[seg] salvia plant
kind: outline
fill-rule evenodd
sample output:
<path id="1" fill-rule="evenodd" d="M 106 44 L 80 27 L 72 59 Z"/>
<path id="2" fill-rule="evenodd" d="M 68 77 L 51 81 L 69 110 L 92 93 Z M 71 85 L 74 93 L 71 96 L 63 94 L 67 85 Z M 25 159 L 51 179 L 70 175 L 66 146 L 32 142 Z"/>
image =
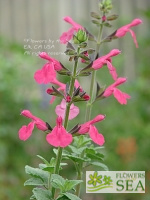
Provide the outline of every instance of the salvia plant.
<path id="1" fill-rule="evenodd" d="M 71 28 L 60 36 L 60 43 L 65 44 L 66 48 L 65 54 L 69 57 L 69 65 L 73 65 L 73 67 L 67 68 L 59 61 L 51 57 L 45 52 L 40 52 L 39 57 L 47 61 L 45 65 L 40 69 L 35 72 L 34 77 L 35 81 L 39 84 L 49 84 L 52 86 L 45 91 L 51 96 L 50 104 L 57 98 L 61 99 L 61 103 L 57 105 L 55 111 L 57 116 L 56 121 L 56 125 L 52 128 L 49 122 L 45 122 L 41 119 L 35 116 L 28 110 L 23 110 L 21 114 L 32 121 L 27 125 L 22 126 L 19 131 L 19 138 L 25 142 L 31 135 L 35 127 L 44 132 L 46 137 L 46 141 L 52 146 L 55 156 L 48 161 L 44 158 L 38 155 L 39 159 L 42 161 L 36 169 L 30 166 L 25 166 L 25 172 L 32 177 L 24 183 L 25 186 L 30 185 L 34 186 L 33 191 L 32 189 L 33 194 L 30 199 L 45 200 L 80 200 L 80 188 L 83 183 L 82 175 L 87 166 L 98 166 L 106 170 L 108 170 L 107 166 L 103 163 L 103 156 L 101 149 L 105 141 L 104 137 L 96 127 L 96 123 L 103 121 L 106 117 L 104 114 L 100 114 L 91 119 L 92 106 L 96 102 L 113 95 L 120 104 L 127 104 L 127 100 L 131 97 L 117 88 L 128 80 L 123 77 L 119 77 L 112 63 L 113 57 L 116 57 L 122 52 L 117 49 L 113 49 L 105 55 L 100 56 L 100 47 L 107 42 L 123 37 L 129 32 L 132 37 L 136 47 L 138 47 L 138 45 L 135 34 L 131 28 L 142 23 L 140 19 L 135 19 L 130 23 L 119 28 L 115 31 L 107 36 L 103 36 L 103 29 L 111 27 L 111 22 L 117 19 L 119 15 L 111 15 L 110 13 L 112 6 L 111 0 L 102 0 L 98 2 L 98 7 L 99 13 L 91 12 L 92 22 L 97 30 L 97 37 L 92 34 L 83 26 L 77 23 L 69 16 L 64 17 L 64 21 L 70 24 Z M 106 87 L 101 87 L 96 77 L 96 71 L 99 70 L 107 65 L 108 71 L 112 79 L 112 84 Z M 74 164 L 76 171 L 76 177 L 73 177 L 73 180 L 69 180 L 59 175 L 60 170 L 66 165 L 65 161 L 70 160 Z M 79 108 L 76 106 L 81 102 L 85 102 L 85 119 L 74 125 L 71 130 L 68 130 L 68 122 L 79 115 Z M 85 93 L 87 88 L 82 88 L 79 82 L 78 78 L 85 76 L 90 77 L 90 89 L 89 94 Z M 61 75 L 69 76 L 70 80 L 68 83 L 63 83 L 57 80 L 57 73 Z M 96 48 L 90 48 L 91 41 L 95 47 Z"/>

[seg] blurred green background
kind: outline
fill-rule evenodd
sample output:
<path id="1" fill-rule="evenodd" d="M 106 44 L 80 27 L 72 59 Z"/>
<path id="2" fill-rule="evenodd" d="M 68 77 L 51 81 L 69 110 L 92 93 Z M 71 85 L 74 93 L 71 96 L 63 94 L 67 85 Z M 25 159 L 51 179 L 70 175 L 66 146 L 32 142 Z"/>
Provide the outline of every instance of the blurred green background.
<path id="1" fill-rule="evenodd" d="M 89 14 L 90 11 L 96 11 L 97 1 L 75 1 L 47 1 L 43 0 L 43 4 L 39 1 L 27 1 L 23 0 L 19 1 L 0 0 L 0 9 L 1 13 L 0 26 L 0 107 L 0 200 L 12 200 L 29 199 L 32 188 L 22 186 L 27 177 L 24 171 L 24 165 L 30 165 L 36 167 L 40 161 L 36 156 L 38 154 L 48 159 L 52 156 L 52 148 L 45 142 L 45 135 L 36 129 L 29 141 L 23 142 L 18 139 L 18 131 L 21 126 L 28 123 L 30 121 L 19 115 L 22 109 L 28 109 L 37 116 L 46 121 L 50 122 L 53 127 L 55 124 L 55 105 L 61 101 L 59 99 L 52 105 L 49 104 L 50 97 L 44 93 L 47 87 L 36 84 L 33 78 L 34 72 L 41 67 L 45 62 L 41 60 L 30 52 L 29 54 L 25 54 L 26 50 L 24 45 L 30 44 L 33 48 L 33 42 L 28 43 L 25 39 L 42 40 L 46 40 L 49 38 L 54 41 L 54 47 L 51 47 L 51 52 L 62 52 L 66 48 L 56 42 L 61 32 L 66 30 L 69 26 L 65 25 L 61 18 L 67 15 L 71 16 L 80 23 L 85 25 L 92 33 L 95 27 L 86 21 L 90 19 Z M 122 106 L 112 97 L 96 103 L 93 107 L 92 117 L 100 113 L 106 115 L 106 120 L 98 125 L 100 131 L 105 137 L 105 162 L 110 170 L 146 171 L 146 194 L 90 194 L 86 195 L 84 187 L 82 192 L 83 196 L 83 200 L 148 200 L 150 199 L 150 109 L 150 69 L 149 65 L 150 47 L 150 34 L 148 30 L 150 27 L 150 8 L 149 1 L 121 1 L 114 0 L 114 9 L 112 13 L 120 14 L 120 18 L 112 24 L 117 27 L 129 22 L 134 18 L 141 17 L 144 24 L 134 29 L 139 43 L 139 49 L 135 48 L 132 38 L 129 34 L 120 40 L 116 40 L 102 48 L 102 54 L 108 53 L 113 48 L 118 48 L 122 50 L 122 54 L 113 60 L 113 65 L 116 66 L 119 76 L 128 76 L 128 81 L 121 89 L 132 96 L 127 105 Z M 102 85 L 113 83 L 105 67 L 96 74 Z M 76 120 L 81 122 L 84 117 L 85 104 L 80 104 L 81 114 Z M 64 64 L 69 65 L 63 54 L 61 56 L 55 55 L 54 57 L 61 60 Z M 88 78 L 82 78 L 81 85 L 86 86 Z M 35 52 L 40 51 L 45 49 L 34 49 Z M 111 33 L 114 29 L 111 28 L 107 33 Z M 6 18 L 4 12 L 8 13 Z M 74 11 L 71 5 L 74 4 Z"/>

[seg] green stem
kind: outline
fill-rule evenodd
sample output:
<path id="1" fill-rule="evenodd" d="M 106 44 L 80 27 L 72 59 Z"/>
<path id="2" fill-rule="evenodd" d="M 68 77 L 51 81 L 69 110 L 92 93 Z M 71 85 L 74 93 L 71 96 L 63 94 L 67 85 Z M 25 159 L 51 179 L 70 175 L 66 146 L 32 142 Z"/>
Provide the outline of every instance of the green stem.
<path id="1" fill-rule="evenodd" d="M 90 88 L 90 99 L 87 103 L 86 108 L 85 121 L 89 121 L 91 116 L 92 104 L 94 97 L 94 87 L 96 76 L 96 71 L 95 69 L 92 73 Z M 96 57 L 99 52 L 101 43 L 102 33 L 103 27 L 103 23 L 100 27 L 97 39 L 97 42 L 95 54 L 95 59 Z"/>
<path id="2" fill-rule="evenodd" d="M 74 85 L 76 77 L 76 73 L 78 64 L 78 57 L 75 61 L 73 72 L 71 79 L 69 93 L 70 96 L 72 97 L 74 89 Z M 62 157 L 62 154 L 63 148 L 60 147 L 59 146 L 57 155 L 56 159 L 56 163 L 54 171 L 54 174 L 59 174 L 59 170 Z M 67 103 L 66 108 L 64 123 L 64 128 L 67 129 L 69 117 L 69 115 L 71 103 Z M 52 188 L 52 196 L 54 199 L 55 193 L 55 188 Z M 80 48 L 78 48 L 77 52 L 79 53 Z"/>
<path id="3" fill-rule="evenodd" d="M 90 100 L 87 102 L 86 107 L 85 121 L 89 121 L 91 116 L 92 104 L 94 97 L 94 87 L 96 76 L 96 71 L 93 71 L 92 74 L 91 82 L 90 87 Z M 100 27 L 98 35 L 96 48 L 95 55 L 95 59 L 96 57 L 99 52 L 101 43 L 102 33 L 103 27 L 103 23 Z M 78 176 L 77 179 L 82 179 L 82 174 L 81 170 L 83 169 L 83 162 L 80 167 L 78 172 Z M 79 196 L 80 194 L 80 192 L 81 184 L 78 184 L 76 188 L 76 195 Z M 83 154 L 82 156 L 84 156 Z"/>

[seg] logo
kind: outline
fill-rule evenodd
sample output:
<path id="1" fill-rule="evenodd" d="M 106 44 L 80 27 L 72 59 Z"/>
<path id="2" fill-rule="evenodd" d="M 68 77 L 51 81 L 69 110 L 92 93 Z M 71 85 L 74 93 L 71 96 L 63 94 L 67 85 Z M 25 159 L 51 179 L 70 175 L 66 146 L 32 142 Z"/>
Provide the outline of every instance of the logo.
<path id="1" fill-rule="evenodd" d="M 86 174 L 86 193 L 145 193 L 145 171 L 87 171 Z"/>

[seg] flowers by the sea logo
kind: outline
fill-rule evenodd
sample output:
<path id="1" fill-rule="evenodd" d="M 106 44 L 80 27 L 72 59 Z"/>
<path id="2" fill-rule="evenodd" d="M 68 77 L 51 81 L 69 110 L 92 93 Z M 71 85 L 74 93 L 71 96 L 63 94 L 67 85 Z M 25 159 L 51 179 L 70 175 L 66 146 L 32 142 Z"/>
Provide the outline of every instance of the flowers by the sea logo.
<path id="1" fill-rule="evenodd" d="M 86 192 L 89 193 L 145 193 L 145 172 L 143 171 L 87 171 L 86 174 Z"/>

